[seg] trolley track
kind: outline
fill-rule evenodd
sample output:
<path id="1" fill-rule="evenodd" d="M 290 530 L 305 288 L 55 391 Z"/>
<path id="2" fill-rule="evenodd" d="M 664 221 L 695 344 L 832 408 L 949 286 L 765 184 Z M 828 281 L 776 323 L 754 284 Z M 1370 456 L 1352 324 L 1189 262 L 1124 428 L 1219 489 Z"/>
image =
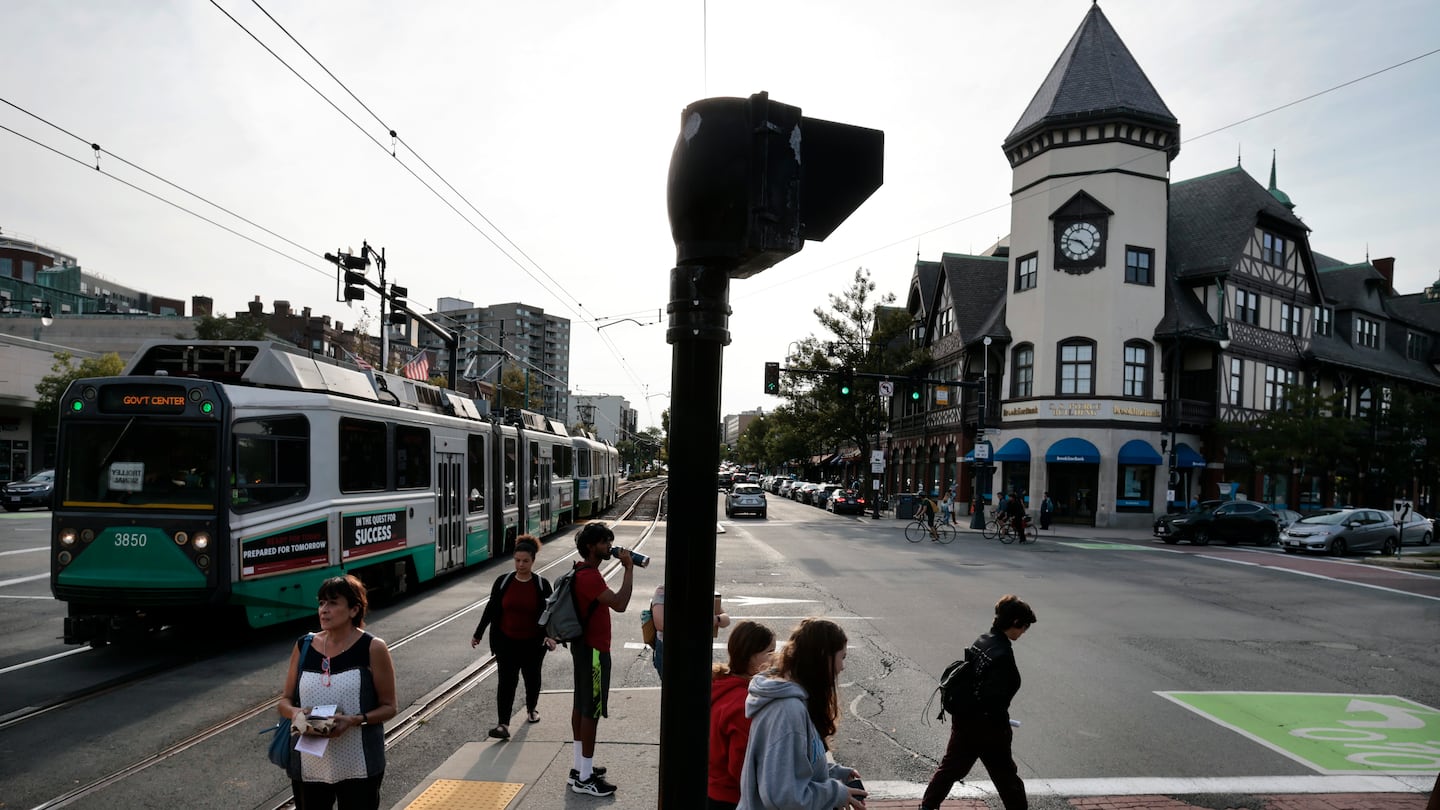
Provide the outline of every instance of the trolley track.
<path id="1" fill-rule="evenodd" d="M 182 754 L 211 739 L 246 724 L 257 727 L 271 718 L 278 719 L 274 712 L 278 696 L 244 709 L 205 727 L 159 751 L 35 806 L 33 810 L 47 810 L 69 806 Z M 399 712 L 385 727 L 387 750 L 421 728 L 426 722 L 495 673 L 494 655 L 487 655 L 468 665 Z M 650 520 L 635 545 L 642 548 L 659 522 L 668 485 L 663 479 L 647 485 L 639 485 L 623 494 L 639 491 L 637 498 L 615 521 Z M 425 637 L 484 606 L 490 600 L 487 595 L 417 629 L 388 645 L 394 651 Z M 275 804 L 268 802 L 261 806 L 275 810 L 294 810 L 293 799 L 287 798 Z M 567 554 L 540 568 L 541 574 L 571 561 Z M 111 684 L 104 692 L 111 692 L 157 674 L 152 672 L 127 684 Z M 97 691 L 75 699 L 69 705 L 104 694 Z M 29 719 L 62 706 L 52 706 L 42 711 L 28 713 Z M 620 564 L 614 561 L 604 571 L 607 576 Z M 16 718 L 6 722 L 12 724 L 25 718 Z"/>

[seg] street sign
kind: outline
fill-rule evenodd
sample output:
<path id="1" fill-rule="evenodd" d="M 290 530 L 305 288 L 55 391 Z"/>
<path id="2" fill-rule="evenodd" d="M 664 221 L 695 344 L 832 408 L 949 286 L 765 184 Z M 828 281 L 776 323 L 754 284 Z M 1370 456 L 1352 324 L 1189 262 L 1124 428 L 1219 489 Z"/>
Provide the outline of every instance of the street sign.
<path id="1" fill-rule="evenodd" d="M 872 473 L 883 473 L 885 468 L 884 461 L 880 462 L 872 462 L 871 467 Z"/>
<path id="2" fill-rule="evenodd" d="M 884 460 L 884 450 L 872 450 L 870 460 L 872 464 L 879 463 L 883 464 Z"/>
<path id="3" fill-rule="evenodd" d="M 886 397 L 891 397 L 894 393 L 894 382 L 887 380 L 883 381 L 880 381 L 878 385 L 879 396 Z"/>
<path id="4" fill-rule="evenodd" d="M 991 448 L 989 444 L 983 442 L 975 445 L 974 450 L 974 457 L 977 461 L 984 460 L 988 460 L 991 456 Z"/>

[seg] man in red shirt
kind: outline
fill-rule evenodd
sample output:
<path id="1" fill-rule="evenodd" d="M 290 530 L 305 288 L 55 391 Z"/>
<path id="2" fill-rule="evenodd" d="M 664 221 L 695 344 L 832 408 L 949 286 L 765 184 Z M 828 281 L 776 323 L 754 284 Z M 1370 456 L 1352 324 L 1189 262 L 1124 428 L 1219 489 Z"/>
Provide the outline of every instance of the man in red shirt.
<path id="1" fill-rule="evenodd" d="M 576 547 L 583 561 L 577 566 L 574 589 L 585 630 L 580 639 L 570 643 L 574 672 L 574 698 L 572 714 L 574 764 L 569 785 L 574 793 L 598 796 L 612 796 L 617 788 L 604 779 L 605 769 L 595 767 L 593 761 L 599 718 L 606 716 L 611 670 L 611 611 L 624 612 L 630 602 L 633 585 L 633 562 L 629 551 L 622 549 L 615 552 L 623 567 L 623 579 L 619 591 L 611 591 L 599 569 L 600 563 L 610 557 L 614 534 L 605 524 L 596 522 L 586 525 L 576 536 Z"/>

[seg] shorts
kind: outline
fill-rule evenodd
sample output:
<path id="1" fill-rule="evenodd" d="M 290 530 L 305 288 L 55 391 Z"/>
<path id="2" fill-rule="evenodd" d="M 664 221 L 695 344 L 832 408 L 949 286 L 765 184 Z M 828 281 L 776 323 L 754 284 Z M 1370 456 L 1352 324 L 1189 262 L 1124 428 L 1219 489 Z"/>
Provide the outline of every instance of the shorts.
<path id="1" fill-rule="evenodd" d="M 608 716 L 607 708 L 611 674 L 611 656 L 609 652 L 596 650 L 578 641 L 570 643 L 573 664 L 574 682 L 573 708 L 583 717 L 598 719 Z"/>

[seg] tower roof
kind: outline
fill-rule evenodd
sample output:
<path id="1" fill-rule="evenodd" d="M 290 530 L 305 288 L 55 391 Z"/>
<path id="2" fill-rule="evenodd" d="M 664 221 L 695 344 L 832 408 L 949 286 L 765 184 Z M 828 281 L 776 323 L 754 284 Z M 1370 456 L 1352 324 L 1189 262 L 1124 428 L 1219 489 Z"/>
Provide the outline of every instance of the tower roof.
<path id="1" fill-rule="evenodd" d="M 1087 14 L 1006 140 L 1009 144 L 1051 124 L 1101 116 L 1127 115 L 1179 128 L 1177 121 L 1096 3 Z"/>

